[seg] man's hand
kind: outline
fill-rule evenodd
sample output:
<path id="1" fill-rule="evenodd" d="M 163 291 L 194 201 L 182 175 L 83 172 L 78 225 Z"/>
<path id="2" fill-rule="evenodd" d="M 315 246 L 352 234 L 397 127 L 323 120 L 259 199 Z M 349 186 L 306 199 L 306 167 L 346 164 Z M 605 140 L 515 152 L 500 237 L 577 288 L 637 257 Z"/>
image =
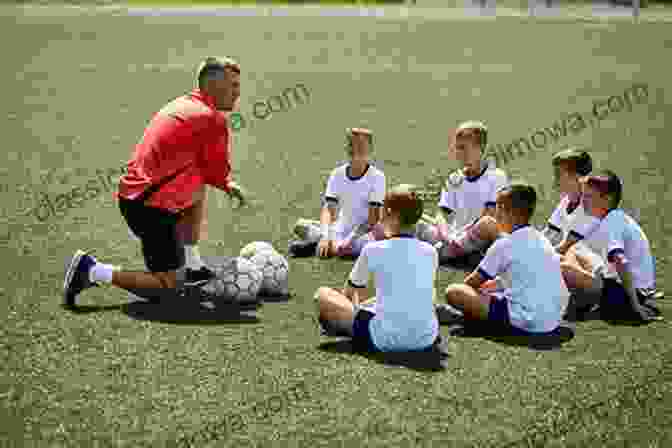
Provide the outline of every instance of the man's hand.
<path id="1" fill-rule="evenodd" d="M 246 198 L 248 195 L 247 191 L 241 186 L 235 182 L 229 182 L 229 191 L 228 193 L 230 198 L 234 198 L 238 200 L 239 204 L 237 208 L 241 208 L 247 204 Z"/>
<path id="2" fill-rule="evenodd" d="M 318 254 L 321 258 L 325 258 L 329 256 L 330 254 L 334 252 L 334 246 L 335 242 L 333 240 L 323 239 L 319 242 L 318 250 Z"/>

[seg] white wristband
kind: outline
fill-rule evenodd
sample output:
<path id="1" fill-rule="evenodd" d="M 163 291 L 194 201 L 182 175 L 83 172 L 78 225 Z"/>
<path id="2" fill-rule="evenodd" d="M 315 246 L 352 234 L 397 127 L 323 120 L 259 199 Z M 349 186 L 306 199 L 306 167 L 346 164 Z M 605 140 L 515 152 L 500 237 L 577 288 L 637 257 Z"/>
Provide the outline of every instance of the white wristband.
<path id="1" fill-rule="evenodd" d="M 330 228 L 331 226 L 327 224 L 321 224 L 321 232 L 320 232 L 322 240 L 323 239 L 329 239 L 329 234 Z"/>

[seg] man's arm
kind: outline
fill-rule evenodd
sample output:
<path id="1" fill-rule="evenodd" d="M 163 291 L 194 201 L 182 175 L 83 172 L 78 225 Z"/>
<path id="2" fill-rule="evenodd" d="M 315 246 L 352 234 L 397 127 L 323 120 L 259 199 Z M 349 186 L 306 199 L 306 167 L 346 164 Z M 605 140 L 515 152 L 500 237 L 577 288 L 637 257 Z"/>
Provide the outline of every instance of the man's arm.
<path id="1" fill-rule="evenodd" d="M 230 151 L 230 136 L 227 123 L 224 115 L 217 115 L 208 128 L 202 133 L 203 148 L 201 165 L 206 183 L 214 187 L 230 193 L 234 183 L 231 176 Z"/>

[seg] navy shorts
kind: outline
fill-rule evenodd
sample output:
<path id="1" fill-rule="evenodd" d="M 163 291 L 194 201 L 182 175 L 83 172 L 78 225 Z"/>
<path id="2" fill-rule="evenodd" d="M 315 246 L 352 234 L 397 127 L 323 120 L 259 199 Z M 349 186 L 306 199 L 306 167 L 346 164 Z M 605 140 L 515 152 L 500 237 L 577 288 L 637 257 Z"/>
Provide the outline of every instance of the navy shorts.
<path id="1" fill-rule="evenodd" d="M 617 319 L 628 319 L 634 317 L 638 317 L 630 301 L 629 295 L 622 284 L 613 278 L 607 278 L 603 280 L 602 294 L 600 302 L 601 314 L 608 319 L 612 318 Z M 646 303 L 647 297 L 643 290 L 637 290 L 637 297 L 640 304 Z"/>
<path id="2" fill-rule="evenodd" d="M 371 353 L 380 351 L 373 342 L 370 331 L 370 321 L 375 315 L 375 313 L 364 309 L 360 309 L 355 316 L 353 324 L 353 332 L 352 339 L 353 349 L 358 352 L 364 352 Z"/>
<path id="3" fill-rule="evenodd" d="M 119 206 L 121 213 L 130 229 L 141 241 L 143 255 L 147 269 L 151 272 L 165 272 L 176 271 L 185 265 L 185 255 L 184 246 L 177 234 L 177 224 L 180 218 L 179 214 L 156 208 L 146 206 L 143 202 L 119 198 Z"/>
<path id="4" fill-rule="evenodd" d="M 488 322 L 494 324 L 501 333 L 511 336 L 540 336 L 554 334 L 556 330 L 542 333 L 536 332 L 531 332 L 518 328 L 511 324 L 507 298 L 495 298 L 493 297 L 490 303 L 488 317 Z"/>

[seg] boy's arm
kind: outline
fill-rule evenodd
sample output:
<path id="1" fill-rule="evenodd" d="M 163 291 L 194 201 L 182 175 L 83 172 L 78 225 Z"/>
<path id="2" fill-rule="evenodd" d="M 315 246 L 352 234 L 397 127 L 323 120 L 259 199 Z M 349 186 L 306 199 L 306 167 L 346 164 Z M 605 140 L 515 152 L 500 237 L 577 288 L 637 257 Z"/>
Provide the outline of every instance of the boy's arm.
<path id="1" fill-rule="evenodd" d="M 557 246 L 556 245 L 556 250 L 559 254 L 564 255 L 578 242 L 582 240 L 583 238 L 581 235 L 573 231 L 570 231 L 566 238 Z"/>
<path id="2" fill-rule="evenodd" d="M 623 286 L 629 298 L 632 309 L 639 315 L 642 320 L 650 320 L 644 312 L 641 305 L 640 305 L 633 279 L 632 273 L 630 269 L 628 260 L 625 258 L 623 254 L 619 252 L 618 254 L 610 256 L 611 259 L 622 281 Z"/>
<path id="3" fill-rule="evenodd" d="M 483 283 L 487 281 L 485 277 L 477 270 L 475 270 L 466 277 L 464 283 L 469 286 L 476 290 L 480 289 Z"/>
<path id="4" fill-rule="evenodd" d="M 485 216 L 495 217 L 496 201 L 496 196 L 498 191 L 509 183 L 508 176 L 504 174 L 501 170 L 497 170 L 495 176 L 496 176 L 493 189 L 488 201 L 484 204 L 484 208 L 481 214 L 481 218 Z"/>
<path id="5" fill-rule="evenodd" d="M 321 233 L 322 239 L 335 240 L 335 235 L 334 224 L 336 220 L 337 203 L 331 202 L 327 197 L 324 207 L 323 205 L 320 215 Z"/>
<path id="6" fill-rule="evenodd" d="M 322 239 L 333 240 L 335 239 L 335 231 L 334 226 L 336 219 L 336 215 L 339 204 L 339 197 L 336 179 L 333 171 L 328 180 L 325 193 L 324 194 L 324 204 L 321 210 L 320 219 Z"/>
<path id="7" fill-rule="evenodd" d="M 369 275 L 368 260 L 368 253 L 366 245 L 357 259 L 349 276 L 344 287 L 344 295 L 354 303 L 352 304 L 359 305 L 361 297 L 360 293 L 368 286 Z"/>
<path id="8" fill-rule="evenodd" d="M 484 258 L 476 269 L 466 277 L 465 284 L 477 290 L 481 288 L 486 281 L 493 280 L 499 274 L 504 271 L 511 262 L 511 244 L 509 238 L 500 238 L 492 244 L 492 245 L 487 251 Z"/>
<path id="9" fill-rule="evenodd" d="M 367 232 L 376 224 L 382 220 L 382 211 L 386 190 L 386 183 L 385 176 L 382 174 L 376 178 L 371 192 L 369 196 L 369 202 L 368 225 Z"/>

